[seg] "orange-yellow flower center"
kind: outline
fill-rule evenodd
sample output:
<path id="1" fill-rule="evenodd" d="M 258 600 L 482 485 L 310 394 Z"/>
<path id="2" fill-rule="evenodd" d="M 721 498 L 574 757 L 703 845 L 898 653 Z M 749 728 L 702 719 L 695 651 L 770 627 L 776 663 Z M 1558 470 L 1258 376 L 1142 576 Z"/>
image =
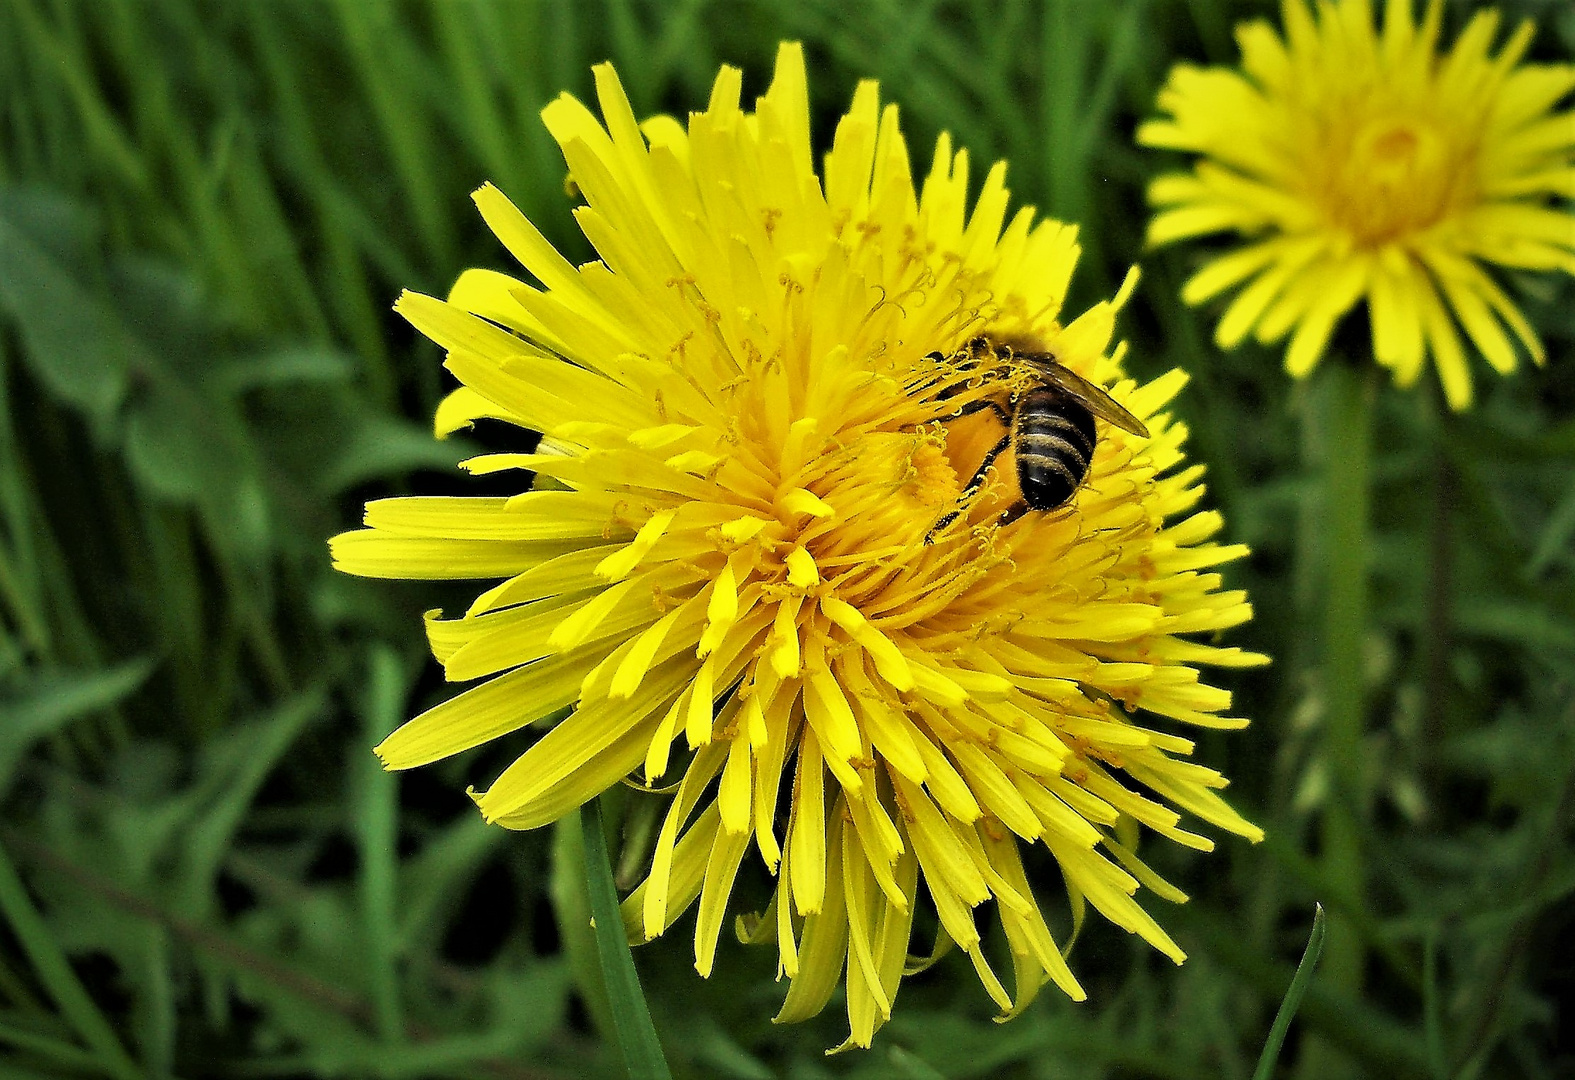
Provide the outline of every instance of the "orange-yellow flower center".
<path id="1" fill-rule="evenodd" d="M 1421 232 L 1442 220 L 1467 193 L 1462 189 L 1469 181 L 1469 150 L 1448 138 L 1442 128 L 1422 116 L 1385 114 L 1363 118 L 1351 117 L 1331 124 L 1325 139 L 1313 142 L 1305 161 L 1305 176 L 1314 200 L 1329 224 L 1344 231 L 1357 247 L 1375 248 Z"/>

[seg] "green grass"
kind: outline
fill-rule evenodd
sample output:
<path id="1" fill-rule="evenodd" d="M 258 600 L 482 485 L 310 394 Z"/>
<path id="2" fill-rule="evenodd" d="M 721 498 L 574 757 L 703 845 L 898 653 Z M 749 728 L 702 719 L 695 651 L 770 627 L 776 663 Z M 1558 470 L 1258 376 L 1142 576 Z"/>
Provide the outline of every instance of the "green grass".
<path id="1" fill-rule="evenodd" d="M 1575 1053 L 1551 1006 L 1570 991 L 1571 898 L 1575 888 L 1575 291 L 1566 277 L 1509 281 L 1550 348 L 1548 368 L 1479 382 L 1482 404 L 1466 416 L 1445 415 L 1434 392 L 1378 388 L 1372 402 L 1366 612 L 1338 644 L 1361 687 L 1324 685 L 1319 633 L 1331 555 L 1321 506 L 1329 482 L 1315 387 L 1289 385 L 1271 349 L 1214 350 L 1211 317 L 1175 299 L 1197 252 L 1143 250 L 1143 184 L 1168 162 L 1130 142 L 1172 62 L 1234 60 L 1231 25 L 1264 5 L 1160 2 L 839 3 L 289 0 L 260 3 L 13 0 L 0 8 L 0 1075 L 24 1077 L 605 1077 L 621 1067 L 587 940 L 564 915 L 590 902 L 553 873 L 553 836 L 486 829 L 463 792 L 520 750 L 514 742 L 396 777 L 382 773 L 367 748 L 403 718 L 447 695 L 420 637 L 421 610 L 464 603 L 449 587 L 352 581 L 329 570 L 324 538 L 354 523 L 366 497 L 464 488 L 451 467 L 467 449 L 427 437 L 443 382 L 437 353 L 389 311 L 400 287 L 441 292 L 465 266 L 508 267 L 466 195 L 494 179 L 571 259 L 590 256 L 568 213 L 563 163 L 536 114 L 560 90 L 589 98 L 591 63 L 614 59 L 638 113 L 698 108 L 720 62 L 742 65 L 747 95 L 763 89 L 779 38 L 805 42 L 820 146 L 859 78 L 876 77 L 899 103 L 916 158 L 946 129 L 980 161 L 1008 158 L 1015 198 L 1084 226 L 1073 307 L 1109 294 L 1133 261 L 1145 277 L 1123 325 L 1138 375 L 1184 366 L 1194 378 L 1180 405 L 1231 537 L 1255 549 L 1226 579 L 1251 591 L 1259 616 L 1230 639 L 1277 658 L 1232 683 L 1249 731 L 1201 739 L 1199 756 L 1233 778 L 1232 798 L 1271 834 L 1262 846 L 1227 840 L 1209 857 L 1155 847 L 1152 862 L 1194 898 L 1158 915 L 1192 957 L 1178 970 L 1123 933 L 1090 919 L 1072 959 L 1092 998 L 1078 1007 L 1049 992 L 1006 1027 L 955 954 L 911 981 L 872 1052 L 823 1057 L 846 1033 L 837 1005 L 803 1026 L 771 1026 L 782 993 L 770 951 L 724 942 L 710 981 L 694 975 L 685 925 L 634 956 L 674 1076 L 1248 1079 L 1286 990 L 1317 900 L 1330 912 L 1324 972 L 1308 986 L 1278 1073 L 1454 1079 L 1567 1076 Z M 1569 60 L 1575 17 L 1562 5 L 1517 0 L 1509 12 L 1539 18 L 1538 57 Z M 1319 838 L 1334 798 L 1351 842 L 1325 851 Z"/>

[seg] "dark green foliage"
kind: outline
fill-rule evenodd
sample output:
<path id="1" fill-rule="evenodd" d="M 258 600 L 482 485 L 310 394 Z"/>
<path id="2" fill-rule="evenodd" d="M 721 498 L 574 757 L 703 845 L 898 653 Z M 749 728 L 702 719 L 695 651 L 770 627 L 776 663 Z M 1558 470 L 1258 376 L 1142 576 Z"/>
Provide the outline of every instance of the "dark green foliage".
<path id="1" fill-rule="evenodd" d="M 1233 22 L 1272 8 L 1236 2 L 743 3 L 631 0 L 273 0 L 267 3 L 11 0 L 0 9 L 0 1075 L 23 1077 L 607 1077 L 620 1067 L 571 875 L 552 873 L 552 836 L 487 829 L 463 794 L 523 748 L 517 739 L 397 778 L 380 771 L 368 748 L 402 719 L 447 695 L 421 641 L 419 611 L 463 604 L 463 588 L 353 581 L 329 570 L 324 539 L 355 522 L 368 496 L 467 489 L 451 468 L 467 449 L 426 435 L 444 381 L 437 352 L 388 311 L 401 286 L 441 293 L 465 265 L 509 267 L 466 195 L 491 178 L 572 258 L 589 257 L 569 218 L 562 162 L 536 114 L 560 90 L 589 97 L 591 63 L 613 58 L 639 113 L 699 107 L 720 62 L 741 64 L 749 95 L 763 89 L 778 38 L 805 41 L 821 146 L 859 78 L 877 77 L 901 107 L 916 160 L 946 128 L 982 163 L 1007 157 L 1016 198 L 1085 227 L 1073 308 L 1110 293 L 1132 261 L 1146 274 L 1123 324 L 1138 375 L 1184 366 L 1194 378 L 1180 405 L 1232 538 L 1255 548 L 1227 579 L 1251 590 L 1259 618 L 1229 640 L 1274 654 L 1276 665 L 1231 679 L 1248 732 L 1202 737 L 1198 756 L 1234 779 L 1233 800 L 1270 831 L 1261 847 L 1226 838 L 1211 857 L 1150 844 L 1144 853 L 1194 897 L 1182 908 L 1147 902 L 1192 957 L 1178 970 L 1126 934 L 1090 919 L 1072 959 L 1092 998 L 1078 1007 L 1049 992 L 1019 1021 L 998 1027 L 967 963 L 952 955 L 907 984 L 873 1051 L 823 1057 L 846 1033 L 838 1002 L 812 1024 L 777 1029 L 773 953 L 723 942 L 711 980 L 694 975 L 686 924 L 635 954 L 659 1035 L 679 1077 L 1249 1078 L 1319 899 L 1366 959 L 1360 994 L 1312 981 L 1279 1068 L 1292 1076 L 1312 1032 L 1353 1075 L 1447 1078 L 1568 1076 L 1575 1054 L 1554 1002 L 1572 995 L 1575 915 L 1575 292 L 1568 278 L 1516 277 L 1507 283 L 1549 345 L 1550 365 L 1500 381 L 1478 363 L 1480 407 L 1446 417 L 1431 386 L 1376 395 L 1365 771 L 1355 778 L 1362 874 L 1332 878 L 1317 857 L 1314 825 L 1330 792 L 1317 670 L 1321 469 L 1337 450 L 1310 438 L 1311 395 L 1282 375 L 1275 350 L 1213 348 L 1211 313 L 1185 310 L 1175 296 L 1199 252 L 1143 250 L 1143 183 L 1168 163 L 1130 141 L 1173 61 L 1234 62 Z M 1575 38 L 1569 5 L 1515 0 L 1505 15 L 1539 18 L 1536 57 L 1568 61 Z M 617 791 L 608 815 L 634 831 L 648 795 Z M 763 882 L 744 874 L 739 900 L 758 903 Z M 1039 860 L 1041 895 L 1056 895 L 1054 868 Z"/>

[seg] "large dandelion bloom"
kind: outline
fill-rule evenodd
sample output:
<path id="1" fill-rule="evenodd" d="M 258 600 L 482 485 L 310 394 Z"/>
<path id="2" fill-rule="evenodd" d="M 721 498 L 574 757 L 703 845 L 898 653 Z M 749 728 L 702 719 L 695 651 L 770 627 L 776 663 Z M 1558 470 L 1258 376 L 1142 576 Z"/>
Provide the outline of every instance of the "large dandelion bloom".
<path id="1" fill-rule="evenodd" d="M 1057 314 L 1078 252 L 1073 228 L 1008 211 L 1003 165 L 991 170 L 971 214 L 965 212 L 969 160 L 942 136 L 922 191 L 916 191 L 895 110 L 862 84 L 818 176 L 813 168 L 803 55 L 784 45 L 770 89 L 751 114 L 740 109 L 740 73 L 723 68 L 706 112 L 638 124 L 610 66 L 595 70 L 604 124 L 566 95 L 543 112 L 588 203 L 576 214 L 600 261 L 571 266 L 494 187 L 475 194 L 486 222 L 541 286 L 480 269 L 463 274 L 446 301 L 406 293 L 397 309 L 448 351 L 447 366 L 462 383 L 438 411 L 440 435 L 487 416 L 542 434 L 534 450 L 471 460 L 471 471 L 524 470 L 534 488 L 511 498 L 396 498 L 368 504 L 364 529 L 335 538 L 338 566 L 367 576 L 502 579 L 459 618 L 429 617 L 429 641 L 451 680 L 488 680 L 409 722 L 377 749 L 390 769 L 429 763 L 574 707 L 476 799 L 487 820 L 522 830 L 549 823 L 633 773 L 643 785 L 677 782 L 647 877 L 623 905 L 632 939 L 656 937 L 697 901 L 695 965 L 709 974 L 732 886 L 751 844 L 775 882 L 774 900 L 749 933 L 775 942 L 790 986 L 779 1020 L 816 1014 L 845 975 L 852 1043 L 866 1046 L 891 1009 L 906 962 L 921 876 L 945 938 L 966 952 L 1002 1011 L 1020 1011 L 1047 980 L 1084 998 L 1029 885 L 1023 856 L 1040 843 L 1059 866 L 1078 915 L 1086 902 L 1179 962 L 1184 954 L 1133 897 L 1140 883 L 1171 901 L 1183 898 L 1138 859 L 1139 826 L 1202 851 L 1213 842 L 1182 827 L 1178 809 L 1255 840 L 1261 833 L 1221 800 L 1219 773 L 1184 759 L 1194 745 L 1164 721 L 1233 728 L 1227 692 L 1200 684 L 1194 664 L 1249 665 L 1262 657 L 1189 639 L 1246 621 L 1251 608 L 1210 569 L 1244 550 L 1210 542 L 1220 517 L 1197 511 L 1200 467 L 1180 468 L 1184 428 L 1161 411 L 1185 380 L 1177 372 L 1138 387 L 1107 352 L 1121 296 L 1062 326 Z M 1067 508 L 1003 520 L 1017 493 L 1009 466 L 968 488 L 1000 422 L 967 402 L 1020 385 L 1024 372 L 975 364 L 977 337 L 1040 343 L 1147 421 L 1150 438 L 1103 430 L 1085 484 Z M 987 959 L 973 910 L 991 900 L 1005 931 L 1016 988 L 1008 992 Z"/>
<path id="2" fill-rule="evenodd" d="M 1531 40 L 1532 25 L 1523 22 L 1496 57 L 1491 54 L 1499 13 L 1478 11 L 1447 55 L 1438 54 L 1442 2 L 1431 2 L 1420 25 L 1413 21 L 1410 0 L 1389 0 L 1380 34 L 1368 0 L 1321 3 L 1315 18 L 1301 0 L 1284 0 L 1284 40 L 1262 20 L 1237 27 L 1243 71 L 1178 65 L 1157 102 L 1171 118 L 1142 125 L 1139 142 L 1205 155 L 1190 174 L 1162 175 L 1150 188 L 1150 200 L 1161 207 L 1148 232 L 1154 245 L 1228 230 L 1248 238 L 1246 245 L 1209 261 L 1184 287 L 1183 299 L 1195 305 L 1245 282 L 1218 324 L 1217 341 L 1230 349 L 1252 332 L 1265 344 L 1290 336 L 1286 367 L 1299 378 L 1317 364 L 1338 321 L 1365 299 L 1370 316 L 1373 354 L 1403 386 L 1413 384 L 1431 352 L 1450 405 L 1459 410 L 1472 402 L 1471 379 L 1457 322 L 1493 368 L 1508 374 L 1518 359 L 1506 325 L 1538 364 L 1545 355 L 1534 329 L 1482 265 L 1575 273 L 1575 217 L 1561 200 L 1575 199 L 1575 113 L 1550 111 L 1575 87 L 1575 65 L 1517 65 Z"/>

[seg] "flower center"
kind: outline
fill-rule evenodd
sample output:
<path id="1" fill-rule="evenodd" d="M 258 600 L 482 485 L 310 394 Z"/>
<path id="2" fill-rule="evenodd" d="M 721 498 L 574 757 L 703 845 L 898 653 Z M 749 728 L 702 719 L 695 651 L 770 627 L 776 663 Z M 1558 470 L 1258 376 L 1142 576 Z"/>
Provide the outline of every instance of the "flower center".
<path id="1" fill-rule="evenodd" d="M 1372 140 L 1373 154 L 1381 161 L 1409 164 L 1415 154 L 1420 141 L 1419 137 L 1414 130 L 1401 126 L 1396 126 L 1383 131 Z"/>
<path id="2" fill-rule="evenodd" d="M 1334 123 L 1309 163 L 1308 178 L 1327 221 L 1344 230 L 1359 247 L 1378 247 L 1424 230 L 1446 217 L 1467 181 L 1466 154 L 1431 123 L 1421 117 L 1385 115 L 1345 124 Z"/>

